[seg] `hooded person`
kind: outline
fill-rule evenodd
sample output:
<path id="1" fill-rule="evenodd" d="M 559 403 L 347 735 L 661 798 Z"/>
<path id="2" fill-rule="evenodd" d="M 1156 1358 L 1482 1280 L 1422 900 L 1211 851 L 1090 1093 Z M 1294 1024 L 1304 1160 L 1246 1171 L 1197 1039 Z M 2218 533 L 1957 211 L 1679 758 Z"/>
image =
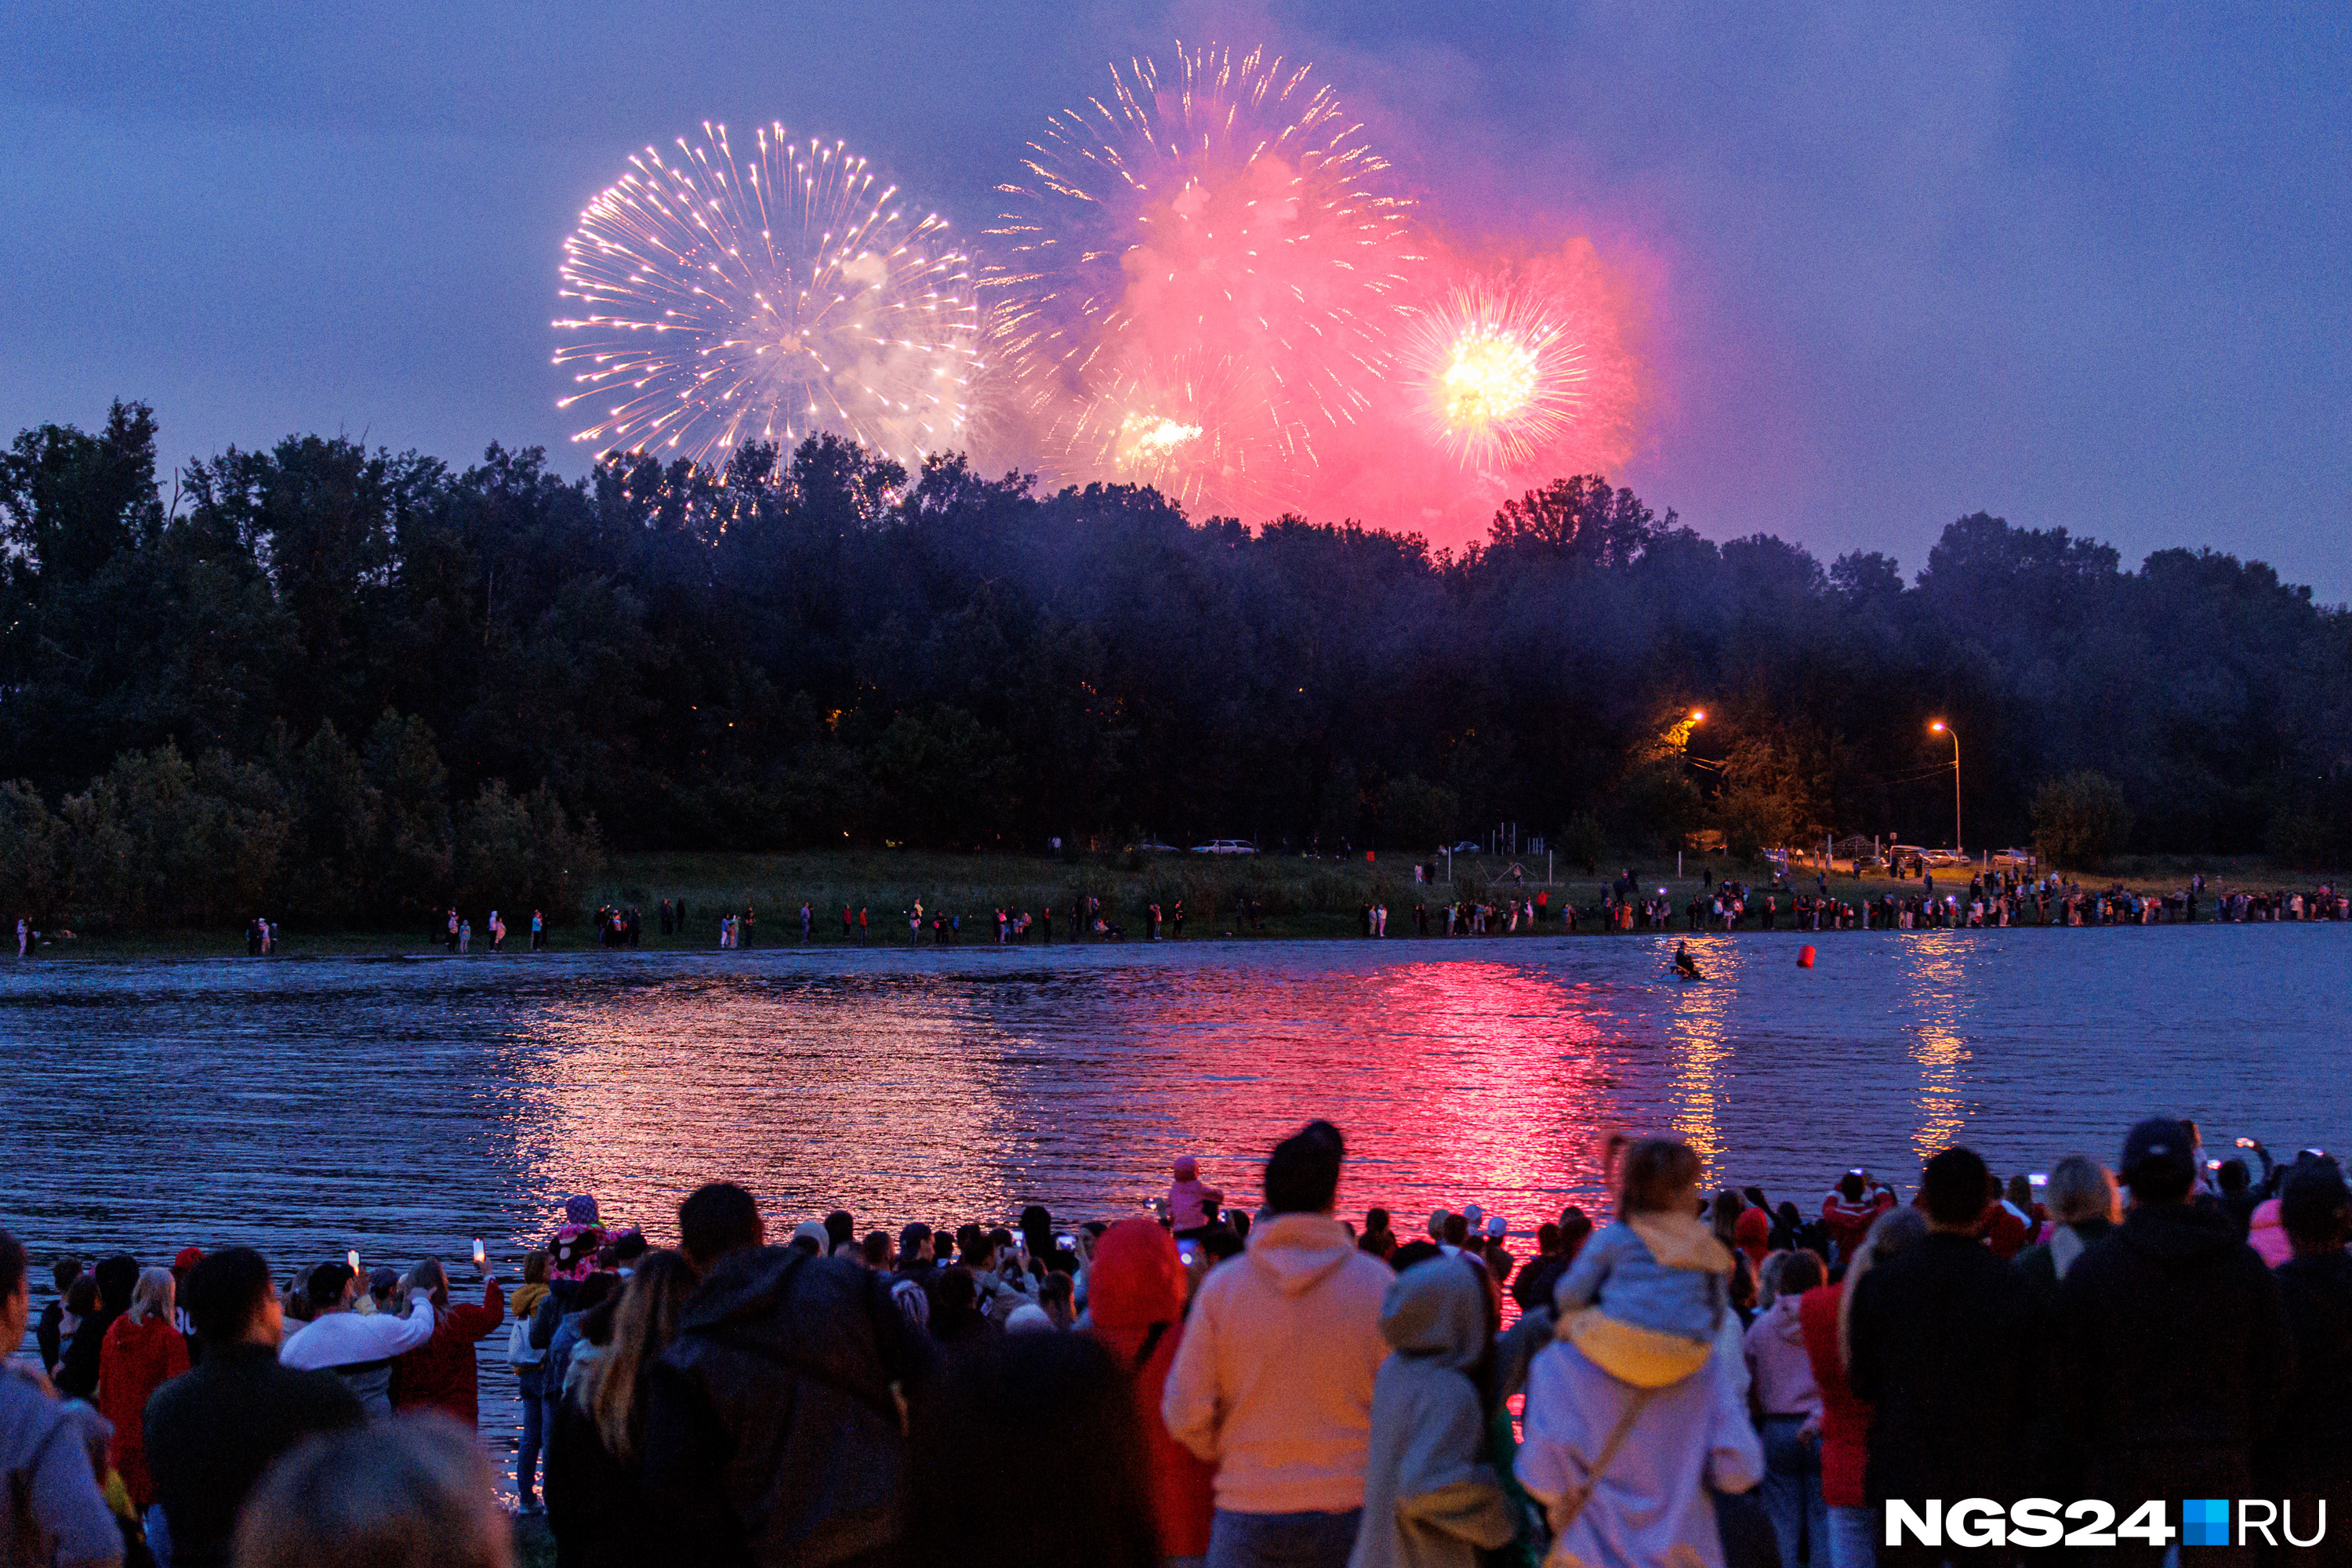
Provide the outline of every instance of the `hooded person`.
<path id="1" fill-rule="evenodd" d="M 1304 1568 L 1339 1568 L 1352 1547 L 1361 1507 L 1374 1377 L 1390 1349 L 1379 1328 L 1380 1307 L 1392 1271 L 1357 1247 L 1334 1212 L 1344 1144 L 1337 1128 L 1318 1121 L 1276 1146 L 1265 1169 L 1265 1218 L 1252 1228 L 1243 1257 L 1212 1270 L 1198 1291 L 1161 1399 L 1161 1412 L 1172 1435 L 1204 1461 L 1217 1464 L 1210 1560 L 1221 1564 L 1289 1563 Z"/>
<path id="2" fill-rule="evenodd" d="M 1185 1332 L 1186 1273 L 1173 1239 L 1158 1223 L 1147 1218 L 1132 1218 L 1112 1225 L 1097 1245 L 1091 1271 L 1090 1331 L 1132 1379 L 1139 1425 L 1162 1551 L 1171 1559 L 1198 1558 L 1207 1552 L 1213 1504 L 1213 1468 L 1175 1439 L 1160 1413 L 1167 1381 Z M 1053 1326 L 1041 1307 L 1021 1307 L 1007 1329 L 1020 1331 L 1022 1314 L 1035 1313 L 1040 1329 Z"/>
<path id="3" fill-rule="evenodd" d="M 780 1564 L 893 1562 L 904 1535 L 908 1481 L 903 1400 L 919 1409 L 935 1352 L 894 1306 L 887 1280 L 847 1258 L 812 1257 L 800 1247 L 755 1246 L 730 1250 L 710 1265 L 677 1322 L 676 1337 L 646 1375 L 643 1499 L 650 1528 L 673 1562 Z"/>
<path id="4" fill-rule="evenodd" d="M 1735 1222 L 1734 1227 L 1737 1248 L 1747 1257 L 1751 1266 L 1759 1271 L 1771 1250 L 1770 1239 L 1773 1227 L 1769 1213 L 1760 1206 L 1750 1206 L 1741 1211 Z"/>
<path id="5" fill-rule="evenodd" d="M 576 1283 L 596 1269 L 599 1255 L 608 1237 L 601 1224 L 597 1201 L 592 1194 L 576 1194 L 564 1200 L 565 1224 L 556 1231 L 549 1245 L 551 1279 Z"/>
<path id="6" fill-rule="evenodd" d="M 1200 1181 L 1196 1158 L 1187 1154 L 1175 1160 L 1172 1170 L 1173 1180 L 1167 1194 L 1170 1224 L 1178 1236 L 1190 1238 L 1214 1223 L 1215 1214 L 1224 1202 L 1224 1193 Z"/>
<path id="7" fill-rule="evenodd" d="M 1438 1257 L 1411 1268 L 1390 1282 L 1382 1300 L 1379 1328 L 1392 1351 L 1375 1378 L 1363 1509 L 1348 1568 L 1475 1568 L 1481 1549 L 1495 1551 L 1515 1540 L 1518 1527 L 1495 1467 L 1486 1461 L 1486 1415 L 1475 1377 L 1492 1340 L 1486 1285 L 1460 1260 Z"/>

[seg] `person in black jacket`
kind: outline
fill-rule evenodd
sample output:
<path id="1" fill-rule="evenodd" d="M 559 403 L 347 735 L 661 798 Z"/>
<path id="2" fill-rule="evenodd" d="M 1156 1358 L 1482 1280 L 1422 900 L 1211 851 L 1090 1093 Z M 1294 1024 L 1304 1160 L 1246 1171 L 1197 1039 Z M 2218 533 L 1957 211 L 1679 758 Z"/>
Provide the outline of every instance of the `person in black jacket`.
<path id="1" fill-rule="evenodd" d="M 129 1310 L 141 1269 L 136 1258 L 117 1254 L 100 1262 L 92 1272 L 99 1300 L 93 1310 L 87 1314 L 62 1352 L 61 1364 L 55 1381 L 58 1393 L 88 1401 L 94 1399 L 100 1373 L 100 1352 L 108 1329 Z"/>
<path id="2" fill-rule="evenodd" d="M 1926 1164 L 1921 1190 L 1930 1234 L 1861 1279 L 1851 1306 L 1849 1384 L 1855 1396 L 1874 1405 L 1866 1471 L 1868 1494 L 1874 1502 L 1986 1498 L 2005 1505 L 2032 1489 L 2028 1463 L 2040 1385 L 2039 1313 L 2027 1281 L 1983 1245 L 1978 1234 L 1987 1214 L 1988 1167 L 1973 1151 L 1958 1146 L 1940 1152 Z M 1882 1563 L 1922 1563 L 1972 1554 L 1906 1545 L 1881 1550 Z"/>
<path id="3" fill-rule="evenodd" d="M 283 1311 L 266 1261 L 253 1249 L 239 1247 L 213 1252 L 191 1271 L 187 1305 L 206 1353 L 190 1372 L 163 1384 L 147 1403 L 143 1426 L 147 1462 L 168 1524 L 173 1568 L 221 1568 L 229 1562 L 238 1510 L 271 1461 L 312 1433 L 359 1426 L 363 1415 L 357 1399 L 332 1373 L 288 1369 L 278 1359 Z"/>
<path id="4" fill-rule="evenodd" d="M 764 1247 L 731 1251 L 711 1266 L 680 1323 L 678 1336 L 647 1377 L 644 1489 L 650 1527 L 664 1542 L 666 1561 L 682 1564 L 864 1564 L 895 1563 L 905 1527 L 907 1462 L 901 1401 L 927 1382 L 933 1352 L 892 1304 L 886 1281 L 846 1258 L 812 1258 L 800 1248 Z"/>
<path id="5" fill-rule="evenodd" d="M 2340 1170 L 2331 1163 L 2313 1162 L 2289 1176 L 2281 1197 L 2282 1220 L 2294 1256 L 2273 1272 L 2294 1344 L 2294 1371 L 2274 1429 L 2255 1449 L 2255 1474 L 2262 1497 L 2284 1500 L 2291 1535 L 2306 1541 L 2315 1532 L 2323 1499 L 2331 1528 L 2314 1552 L 2292 1553 L 2297 1561 L 2315 1565 L 2352 1563 L 2352 1255 L 2346 1251 L 2347 1234 L 2352 1234 L 2352 1198 Z"/>
<path id="6" fill-rule="evenodd" d="M 2181 1121 L 2151 1118 L 2130 1130 L 2118 1169 L 2134 1203 L 2121 1227 L 2086 1251 L 2060 1285 L 2053 1336 L 2056 1394 L 2066 1469 L 2053 1497 L 2096 1496 L 2116 1506 L 2123 1519 L 2148 1499 L 2240 1498 L 2252 1491 L 2252 1447 L 2271 1429 L 2285 1390 L 2293 1355 L 2276 1285 L 2256 1253 L 2237 1238 L 2227 1214 L 2189 1202 L 2197 1173 L 2193 1132 Z M 2117 1544 L 2125 1559 L 2154 1563 L 2164 1553 L 2143 1542 Z M 2215 1549 L 2183 1547 L 2184 1563 Z"/>
<path id="7" fill-rule="evenodd" d="M 36 1331 L 41 1370 L 46 1373 L 57 1366 L 62 1355 L 65 1342 L 63 1323 L 67 1293 L 81 1276 L 83 1269 L 79 1258 L 66 1257 L 58 1259 L 51 1268 L 56 1297 L 45 1306 L 37 1320 Z"/>

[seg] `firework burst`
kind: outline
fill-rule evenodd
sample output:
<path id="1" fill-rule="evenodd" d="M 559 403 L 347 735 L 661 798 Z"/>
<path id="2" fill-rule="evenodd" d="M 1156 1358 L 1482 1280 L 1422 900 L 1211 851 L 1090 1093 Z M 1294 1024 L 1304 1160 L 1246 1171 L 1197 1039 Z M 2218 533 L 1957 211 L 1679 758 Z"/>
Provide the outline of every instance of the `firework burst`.
<path id="1" fill-rule="evenodd" d="M 650 148 L 630 158 L 630 171 L 588 205 L 565 245 L 561 298 L 578 301 L 579 315 L 552 323 L 567 336 L 555 356 L 582 388 L 559 405 L 586 404 L 597 417 L 573 439 L 612 448 L 667 451 L 715 466 L 743 441 L 794 442 L 829 429 L 908 463 L 962 440 L 971 381 L 978 364 L 979 321 L 967 258 L 950 246 L 944 219 L 910 214 L 898 191 L 842 144 L 792 140 L 780 123 L 763 128 L 740 162 L 722 126 L 705 125 L 702 144 L 678 138 L 675 159 Z"/>
<path id="2" fill-rule="evenodd" d="M 1370 152 L 1329 88 L 1277 58 L 1180 47 L 1168 71 L 1148 59 L 1114 71 L 1109 97 L 1055 116 L 1024 161 L 1026 181 L 999 187 L 1013 201 L 992 234 L 1004 243 L 1003 261 L 990 273 L 992 357 L 1004 364 L 1008 400 L 1063 478 L 1150 481 L 1189 506 L 1237 510 L 1264 502 L 1288 471 L 1315 463 L 1320 434 L 1357 417 L 1386 359 L 1392 294 L 1412 259 L 1404 204 L 1384 191 L 1386 164 Z"/>
<path id="3" fill-rule="evenodd" d="M 1586 345 L 1574 329 L 1571 311 L 1527 279 L 1479 278 L 1452 288 L 1440 300 L 1411 312 L 1399 359 L 1400 377 L 1430 434 L 1447 454 L 1479 472 L 1504 473 L 1523 468 L 1559 444 L 1578 416 L 1589 372 Z"/>

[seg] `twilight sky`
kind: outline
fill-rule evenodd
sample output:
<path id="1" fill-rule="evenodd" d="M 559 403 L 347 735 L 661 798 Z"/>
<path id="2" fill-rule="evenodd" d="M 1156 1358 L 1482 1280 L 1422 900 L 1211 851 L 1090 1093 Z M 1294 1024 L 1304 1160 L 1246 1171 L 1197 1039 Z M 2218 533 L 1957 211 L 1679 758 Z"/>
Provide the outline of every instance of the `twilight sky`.
<path id="1" fill-rule="evenodd" d="M 1050 111 L 1102 87 L 1108 60 L 1185 43 L 1266 41 L 1318 67 L 1360 111 L 1426 210 L 1456 231 L 1518 240 L 1588 236 L 1645 289 L 1650 387 L 1639 456 L 1617 479 L 1714 538 L 1772 531 L 1821 554 L 1884 549 L 1916 572 L 1943 523 L 1974 510 L 2105 538 L 2127 561 L 2176 543 L 2263 558 L 2331 603 L 2352 597 L 2352 9 L 2216 4 L 1736 4 L 1727 0 L 1432 0 L 1333 5 L 872 0 L 868 5 L 382 4 L 92 6 L 84 0 L 13 0 L 0 11 L 0 133 L 18 151 L 0 171 L 0 437 L 44 420 L 95 425 L 116 395 L 154 404 L 171 462 L 317 428 L 468 463 L 489 440 L 545 445 L 566 473 L 588 462 L 552 403 L 568 382 L 549 362 L 560 241 L 630 151 L 719 121 L 846 138 L 974 240 L 1028 138 Z"/>

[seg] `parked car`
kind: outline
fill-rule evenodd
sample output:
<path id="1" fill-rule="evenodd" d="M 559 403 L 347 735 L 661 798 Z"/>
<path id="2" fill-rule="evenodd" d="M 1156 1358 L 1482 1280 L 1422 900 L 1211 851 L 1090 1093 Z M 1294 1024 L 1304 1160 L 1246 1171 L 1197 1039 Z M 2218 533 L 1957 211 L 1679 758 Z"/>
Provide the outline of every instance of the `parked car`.
<path id="1" fill-rule="evenodd" d="M 1475 842 L 1463 841 L 1450 847 L 1450 852 L 1455 854 L 1469 854 L 1474 855 L 1482 853 L 1482 847 Z"/>
<path id="2" fill-rule="evenodd" d="M 1195 853 L 1219 855 L 1252 855 L 1257 853 L 1255 847 L 1247 841 L 1233 839 L 1216 839 L 1204 844 L 1194 846 L 1191 852 Z"/>
<path id="3" fill-rule="evenodd" d="M 1147 841 L 1126 846 L 1128 852 L 1154 853 L 1178 853 L 1181 852 L 1174 846 L 1154 841 Z"/>

